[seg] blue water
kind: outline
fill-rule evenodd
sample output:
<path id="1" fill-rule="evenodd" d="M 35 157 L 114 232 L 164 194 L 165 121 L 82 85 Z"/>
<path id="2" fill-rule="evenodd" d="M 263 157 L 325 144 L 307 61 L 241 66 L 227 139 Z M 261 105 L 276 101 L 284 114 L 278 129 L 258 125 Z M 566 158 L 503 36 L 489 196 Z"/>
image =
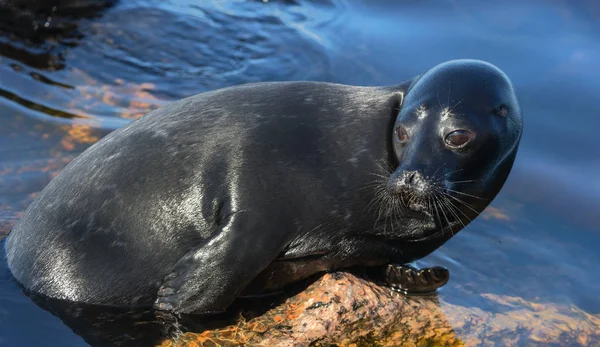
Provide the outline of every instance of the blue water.
<path id="1" fill-rule="evenodd" d="M 93 17 L 70 20 L 77 25 L 76 34 L 53 36 L 34 44 L 3 31 L 0 37 L 0 231 L 16 221 L 35 195 L 71 159 L 101 137 L 155 107 L 198 92 L 248 82 L 282 80 L 317 80 L 362 85 L 388 85 L 402 82 L 443 61 L 459 58 L 485 59 L 501 68 L 513 80 L 525 119 L 524 134 L 514 169 L 506 184 L 492 205 L 491 213 L 485 214 L 420 264 L 448 266 L 452 275 L 451 281 L 440 293 L 441 304 L 477 307 L 489 313 L 504 309 L 487 294 L 522 298 L 528 302 L 550 305 L 565 305 L 593 314 L 600 314 L 600 278 L 597 267 L 600 262 L 600 137 L 597 132 L 600 127 L 600 5 L 593 1 L 538 1 L 516 2 L 494 1 L 333 1 L 245 1 L 125 0 Z M 9 278 L 0 278 L 0 346 L 46 345 L 76 346 L 87 345 L 68 325 L 30 301 Z M 469 330 L 456 328 L 457 337 L 469 338 Z"/>

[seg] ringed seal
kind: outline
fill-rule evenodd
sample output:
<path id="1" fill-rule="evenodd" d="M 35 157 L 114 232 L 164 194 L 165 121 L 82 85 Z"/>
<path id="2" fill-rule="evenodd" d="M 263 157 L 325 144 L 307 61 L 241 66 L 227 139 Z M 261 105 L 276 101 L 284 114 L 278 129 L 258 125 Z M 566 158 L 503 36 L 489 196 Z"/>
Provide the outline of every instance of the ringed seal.
<path id="1" fill-rule="evenodd" d="M 158 309 L 181 313 L 222 312 L 239 295 L 276 289 L 319 272 L 356 266 L 381 266 L 411 262 L 434 251 L 478 215 L 498 193 L 511 170 L 522 132 L 521 112 L 512 84 L 503 72 L 489 63 L 472 60 L 457 60 L 444 63 L 404 83 L 389 87 L 362 87 L 316 82 L 257 83 L 227 88 L 196 95 L 162 107 L 103 138 L 71 162 L 37 197 L 5 240 L 9 270 L 26 289 L 49 297 L 99 305 L 132 306 L 153 305 Z M 400 266 L 387 269 L 389 283 L 409 292 L 420 290 L 404 279 L 432 272 L 424 288 L 433 290 L 446 282 L 440 269 L 425 272 Z"/>

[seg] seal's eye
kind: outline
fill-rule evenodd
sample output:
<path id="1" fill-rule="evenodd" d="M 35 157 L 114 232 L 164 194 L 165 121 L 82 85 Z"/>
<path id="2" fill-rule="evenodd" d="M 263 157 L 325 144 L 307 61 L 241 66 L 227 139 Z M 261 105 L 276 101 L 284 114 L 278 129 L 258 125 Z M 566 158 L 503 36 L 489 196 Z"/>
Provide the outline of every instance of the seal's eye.
<path id="1" fill-rule="evenodd" d="M 448 146 L 454 148 L 461 148 L 465 146 L 472 138 L 473 137 L 471 133 L 469 131 L 465 130 L 456 130 L 451 132 L 446 136 L 445 141 Z"/>
<path id="2" fill-rule="evenodd" d="M 398 125 L 396 129 L 396 132 L 399 142 L 402 143 L 402 144 L 407 142 L 408 140 L 408 134 L 404 128 L 402 126 Z"/>

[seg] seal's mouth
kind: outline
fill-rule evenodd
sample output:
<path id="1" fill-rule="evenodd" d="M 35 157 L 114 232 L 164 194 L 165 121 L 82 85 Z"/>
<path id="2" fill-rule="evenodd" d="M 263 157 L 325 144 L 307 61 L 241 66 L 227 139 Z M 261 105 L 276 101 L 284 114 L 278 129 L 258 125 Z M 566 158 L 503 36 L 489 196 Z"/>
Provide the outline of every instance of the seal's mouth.
<path id="1" fill-rule="evenodd" d="M 376 218 L 376 233 L 388 239 L 400 239 L 413 242 L 432 240 L 447 235 L 452 235 L 466 226 L 479 211 L 480 203 L 473 199 L 482 199 L 470 192 L 463 192 L 461 188 L 451 184 L 458 182 L 452 181 L 448 182 L 447 174 L 428 177 L 417 171 L 397 171 L 387 177 L 382 175 L 382 182 L 374 192 L 375 197 L 369 206 L 375 206 Z"/>
<path id="2" fill-rule="evenodd" d="M 426 205 L 422 203 L 413 203 L 405 206 L 405 211 L 403 211 L 403 217 L 412 219 L 421 220 L 431 220 L 433 217 Z"/>

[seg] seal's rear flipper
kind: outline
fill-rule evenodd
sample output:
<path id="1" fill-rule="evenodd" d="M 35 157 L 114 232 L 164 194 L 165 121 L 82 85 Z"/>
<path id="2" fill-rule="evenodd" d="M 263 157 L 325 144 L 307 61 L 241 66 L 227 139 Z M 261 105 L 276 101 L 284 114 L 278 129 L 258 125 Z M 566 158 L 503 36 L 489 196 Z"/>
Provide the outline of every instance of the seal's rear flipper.
<path id="1" fill-rule="evenodd" d="M 220 231 L 185 255 L 177 262 L 172 271 L 164 280 L 157 294 L 157 298 L 154 304 L 154 309 L 170 311 L 177 313 L 216 313 L 224 311 L 248 284 L 254 278 L 275 259 L 283 246 L 285 236 L 275 230 L 263 230 L 269 227 L 263 222 L 252 218 L 250 212 L 230 213 L 230 218 Z"/>
<path id="2" fill-rule="evenodd" d="M 387 283 L 394 290 L 407 295 L 426 295 L 434 293 L 448 282 L 449 278 L 449 271 L 445 268 L 437 266 L 430 268 L 417 269 L 407 265 L 391 264 L 387 266 L 385 277 Z"/>

